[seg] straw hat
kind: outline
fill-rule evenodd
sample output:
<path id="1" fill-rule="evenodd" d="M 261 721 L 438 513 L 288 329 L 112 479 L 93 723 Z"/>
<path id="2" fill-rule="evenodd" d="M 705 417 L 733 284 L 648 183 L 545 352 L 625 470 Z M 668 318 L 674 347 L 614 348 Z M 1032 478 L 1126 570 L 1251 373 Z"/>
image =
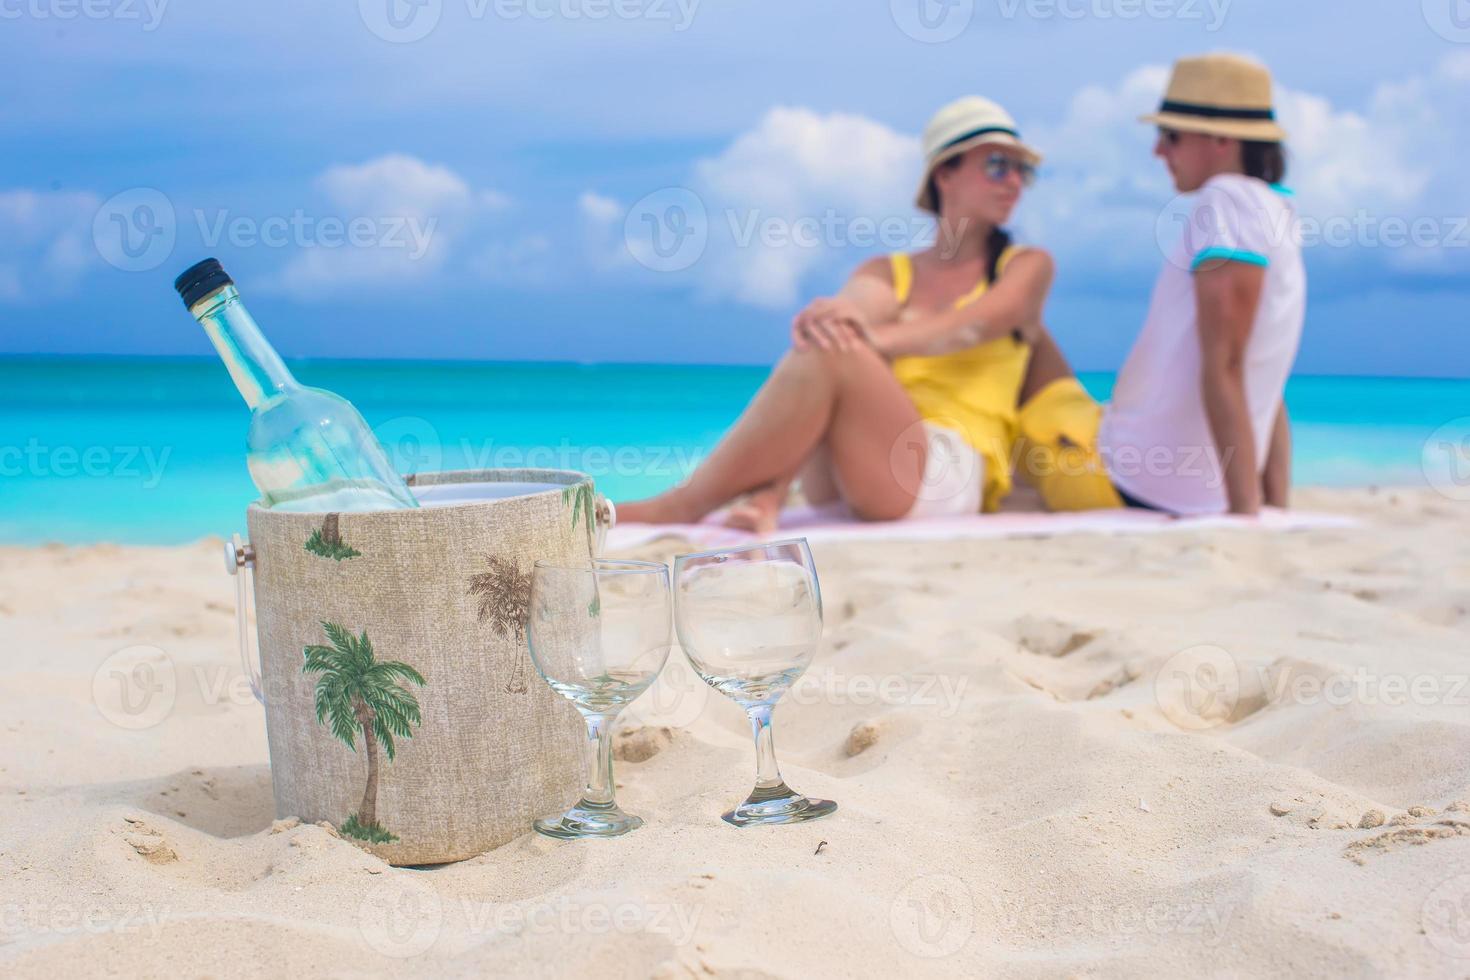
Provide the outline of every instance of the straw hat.
<path id="1" fill-rule="evenodd" d="M 1253 141 L 1283 142 L 1288 134 L 1276 123 L 1272 100 L 1272 81 L 1269 71 L 1257 62 L 1235 55 L 1221 53 L 1180 59 L 1176 62 L 1162 103 L 1157 113 L 1141 117 L 1140 121 L 1173 130 L 1214 135 Z"/>
<path id="2" fill-rule="evenodd" d="M 1015 148 L 1033 165 L 1039 164 L 1041 157 L 1035 150 L 1021 142 L 1014 120 L 1001 106 L 991 100 L 977 96 L 968 96 L 950 103 L 937 112 L 925 129 L 923 143 L 926 166 L 916 197 L 916 204 L 922 210 L 937 213 L 936 201 L 930 190 L 930 179 L 936 167 L 945 161 L 979 145 L 997 145 Z"/>

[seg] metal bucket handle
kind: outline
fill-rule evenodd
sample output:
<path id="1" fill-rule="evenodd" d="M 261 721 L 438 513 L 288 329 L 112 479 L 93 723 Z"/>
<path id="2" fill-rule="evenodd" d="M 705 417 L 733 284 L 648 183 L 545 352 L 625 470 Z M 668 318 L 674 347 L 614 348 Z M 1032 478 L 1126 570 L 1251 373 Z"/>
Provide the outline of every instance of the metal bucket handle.
<path id="1" fill-rule="evenodd" d="M 258 644 L 251 622 L 253 618 L 253 572 L 255 557 L 254 549 L 237 533 L 224 544 L 225 570 L 236 579 L 236 619 L 239 655 L 243 672 L 257 701 L 264 704 Z"/>

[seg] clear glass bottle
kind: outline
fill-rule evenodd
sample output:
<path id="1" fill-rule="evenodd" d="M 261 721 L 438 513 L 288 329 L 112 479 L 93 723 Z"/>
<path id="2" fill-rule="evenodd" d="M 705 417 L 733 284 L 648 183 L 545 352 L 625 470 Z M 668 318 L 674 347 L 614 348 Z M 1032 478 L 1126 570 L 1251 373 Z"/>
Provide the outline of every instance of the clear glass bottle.
<path id="1" fill-rule="evenodd" d="M 277 509 L 331 512 L 410 508 L 419 506 L 412 492 L 391 466 L 384 451 L 364 419 L 349 402 L 330 391 L 299 385 L 243 305 L 232 280 L 214 258 L 197 263 L 179 276 L 174 284 L 189 311 L 206 331 L 252 413 L 247 442 L 247 465 L 264 504 Z"/>

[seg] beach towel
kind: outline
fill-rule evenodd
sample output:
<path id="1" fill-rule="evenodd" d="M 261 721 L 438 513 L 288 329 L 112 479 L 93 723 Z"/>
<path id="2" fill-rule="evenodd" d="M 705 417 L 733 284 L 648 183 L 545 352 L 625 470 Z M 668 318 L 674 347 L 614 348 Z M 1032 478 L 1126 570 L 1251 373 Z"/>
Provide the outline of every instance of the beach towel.
<path id="1" fill-rule="evenodd" d="M 806 537 L 809 541 L 882 540 L 908 541 L 1032 537 L 1048 537 L 1072 534 L 1148 534 L 1221 528 L 1258 529 L 1280 532 L 1357 527 L 1359 522 L 1348 516 L 1301 510 L 1264 509 L 1256 519 L 1227 515 L 1181 518 L 1143 509 L 1128 509 L 1062 513 L 1016 512 L 888 522 L 865 522 L 855 519 L 842 504 L 819 507 L 795 506 L 782 511 L 780 527 L 771 535 L 758 535 L 722 526 L 723 513 L 714 514 L 703 523 L 688 525 L 657 525 L 620 523 L 608 533 L 607 549 L 629 549 L 665 537 L 684 538 L 703 550 L 792 537 Z"/>

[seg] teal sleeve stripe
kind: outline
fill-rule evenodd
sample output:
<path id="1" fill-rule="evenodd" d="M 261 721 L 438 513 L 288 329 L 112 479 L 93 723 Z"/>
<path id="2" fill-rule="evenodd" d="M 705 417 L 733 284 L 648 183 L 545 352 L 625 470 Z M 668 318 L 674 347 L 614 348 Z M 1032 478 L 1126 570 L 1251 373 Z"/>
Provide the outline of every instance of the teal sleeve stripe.
<path id="1" fill-rule="evenodd" d="M 1270 266 L 1267 256 L 1244 250 L 1231 249 L 1222 247 L 1212 247 L 1200 252 L 1195 258 L 1191 266 L 1191 272 L 1196 271 L 1205 262 L 1215 260 L 1240 262 L 1265 267 Z"/>

